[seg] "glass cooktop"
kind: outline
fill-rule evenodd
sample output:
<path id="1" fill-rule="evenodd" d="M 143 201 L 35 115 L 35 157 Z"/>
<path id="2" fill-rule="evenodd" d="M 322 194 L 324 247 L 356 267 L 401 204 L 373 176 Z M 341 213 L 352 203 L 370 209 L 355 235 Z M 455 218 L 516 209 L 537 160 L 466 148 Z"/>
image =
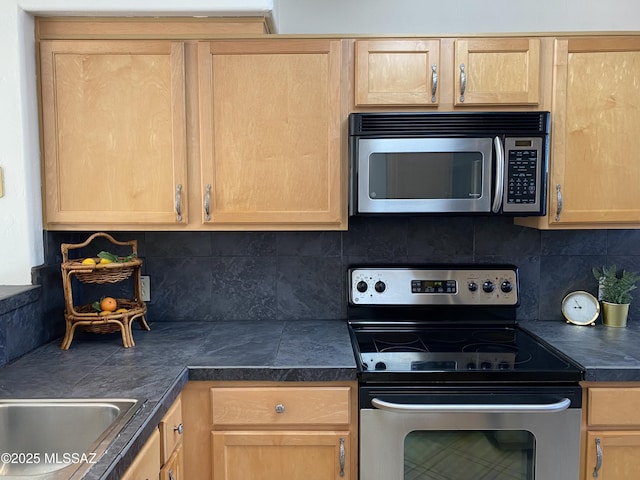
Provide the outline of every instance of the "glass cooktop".
<path id="1" fill-rule="evenodd" d="M 516 325 L 502 326 L 418 326 L 394 327 L 390 330 L 381 325 L 371 326 L 352 326 L 350 330 L 361 373 L 365 378 L 381 380 L 398 379 L 436 378 L 441 377 L 447 380 L 497 380 L 520 381 L 540 380 L 549 381 L 580 380 L 581 372 L 579 368 L 520 328 Z"/>

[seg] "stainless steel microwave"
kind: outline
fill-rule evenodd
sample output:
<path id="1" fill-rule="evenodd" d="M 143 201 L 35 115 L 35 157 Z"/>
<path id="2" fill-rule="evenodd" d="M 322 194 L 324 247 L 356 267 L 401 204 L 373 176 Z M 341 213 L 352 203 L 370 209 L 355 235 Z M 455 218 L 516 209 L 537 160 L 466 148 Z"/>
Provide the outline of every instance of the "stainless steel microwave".
<path id="1" fill-rule="evenodd" d="M 546 214 L 547 169 L 550 122 L 550 112 L 490 112 L 404 113 L 352 113 L 349 120 L 350 192 L 350 214 L 474 214 L 524 216 L 541 216 Z"/>

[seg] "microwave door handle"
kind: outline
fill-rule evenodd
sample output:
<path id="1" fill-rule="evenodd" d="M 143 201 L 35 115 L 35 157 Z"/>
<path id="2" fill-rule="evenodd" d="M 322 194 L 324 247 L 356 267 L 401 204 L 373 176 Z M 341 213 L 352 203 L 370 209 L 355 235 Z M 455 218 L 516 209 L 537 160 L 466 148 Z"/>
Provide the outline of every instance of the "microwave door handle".
<path id="1" fill-rule="evenodd" d="M 504 170 L 505 158 L 503 145 L 500 137 L 496 136 L 494 140 L 496 155 L 495 189 L 495 191 L 492 206 L 492 213 L 499 213 L 501 207 L 504 187 Z"/>
<path id="2" fill-rule="evenodd" d="M 564 398 L 555 403 L 547 404 L 457 404 L 403 404 L 388 402 L 377 398 L 373 398 L 370 403 L 378 409 L 397 413 L 550 413 L 563 411 L 569 408 L 571 402 L 569 398 Z"/>

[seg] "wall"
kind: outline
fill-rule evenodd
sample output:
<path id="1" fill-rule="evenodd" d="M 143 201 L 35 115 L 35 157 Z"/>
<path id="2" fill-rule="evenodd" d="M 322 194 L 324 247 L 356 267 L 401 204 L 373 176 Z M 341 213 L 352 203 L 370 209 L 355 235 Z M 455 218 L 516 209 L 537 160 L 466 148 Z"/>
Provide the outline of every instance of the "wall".
<path id="1" fill-rule="evenodd" d="M 0 115 L 0 166 L 4 171 L 5 196 L 0 199 L 0 251 L 3 255 L 0 265 L 0 284 L 31 284 L 31 267 L 41 264 L 44 258 L 41 231 L 41 220 L 38 129 L 35 78 L 35 63 L 32 15 L 243 15 L 272 11 L 279 33 L 429 33 L 594 30 L 637 30 L 639 26 L 640 3 L 635 0 L 541 0 L 534 2 L 514 2 L 510 0 L 450 0 L 438 2 L 417 0 L 323 0 L 158 0 L 151 2 L 144 0 L 5 0 L 0 3 L 0 104 L 2 108 Z"/>
<path id="2" fill-rule="evenodd" d="M 0 264 L 0 285 L 27 285 L 32 283 L 31 268 L 42 263 L 44 257 L 43 250 L 40 189 L 40 168 L 33 15 L 188 15 L 256 15 L 269 14 L 273 8 L 273 0 L 156 0 L 152 2 L 145 0 L 20 0 L 1 0 L 0 5 L 0 87 L 0 146 L 0 166 L 3 170 L 5 195 L 0 198 L 0 250 L 2 257 Z"/>
<path id="3" fill-rule="evenodd" d="M 348 233 L 137 233 L 147 272 L 153 278 L 149 320 L 214 320 L 220 318 L 332 318 L 344 316 L 344 269 L 352 262 L 512 261 L 521 267 L 526 294 L 519 317 L 559 320 L 558 303 L 566 291 L 578 288 L 594 290 L 590 267 L 612 261 L 631 269 L 640 270 L 638 231 L 543 232 L 516 227 L 503 219 L 354 219 Z M 284 0 L 158 0 L 154 2 L 141 0 L 6 0 L 0 3 L 0 97 L 0 166 L 5 172 L 5 196 L 0 199 L 0 284 L 42 284 L 40 293 L 19 307 L 0 312 L 0 365 L 59 335 L 63 325 L 59 264 L 59 243 L 83 241 L 87 234 L 46 232 L 43 244 L 40 206 L 39 149 L 33 15 L 184 15 L 249 14 L 272 10 L 280 33 L 427 33 L 594 30 L 637 30 L 640 6 L 637 0 L 513 2 L 509 0 L 451 0 L 444 2 L 361 0 L 340 1 Z M 638 319 L 638 301 L 630 315 Z M 82 292 L 87 298 L 98 292 Z"/>
<path id="4" fill-rule="evenodd" d="M 434 34 L 500 32 L 538 32 L 598 30 L 602 31 L 617 30 L 638 30 L 640 26 L 640 2 L 633 0 L 547 0 L 525 1 L 503 0 L 445 0 L 441 1 L 409 0 L 279 0 L 276 18 L 280 31 L 284 33 L 349 33 L 353 34 L 388 33 Z"/>

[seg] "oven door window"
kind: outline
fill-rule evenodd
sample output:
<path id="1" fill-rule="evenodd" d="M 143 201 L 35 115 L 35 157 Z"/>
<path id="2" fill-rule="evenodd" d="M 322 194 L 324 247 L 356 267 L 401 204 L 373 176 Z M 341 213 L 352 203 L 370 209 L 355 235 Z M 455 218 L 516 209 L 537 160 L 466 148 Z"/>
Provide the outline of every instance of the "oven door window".
<path id="1" fill-rule="evenodd" d="M 533 480 L 535 461 L 535 437 L 531 432 L 523 430 L 493 430 L 421 431 L 411 431 L 404 438 L 404 480 L 476 480 L 485 478 L 495 480 Z"/>
<path id="2" fill-rule="evenodd" d="M 432 139 L 360 139 L 359 146 L 358 200 L 361 211 L 391 211 L 406 212 L 489 211 L 491 199 L 492 155 L 493 141 L 489 138 Z"/>

